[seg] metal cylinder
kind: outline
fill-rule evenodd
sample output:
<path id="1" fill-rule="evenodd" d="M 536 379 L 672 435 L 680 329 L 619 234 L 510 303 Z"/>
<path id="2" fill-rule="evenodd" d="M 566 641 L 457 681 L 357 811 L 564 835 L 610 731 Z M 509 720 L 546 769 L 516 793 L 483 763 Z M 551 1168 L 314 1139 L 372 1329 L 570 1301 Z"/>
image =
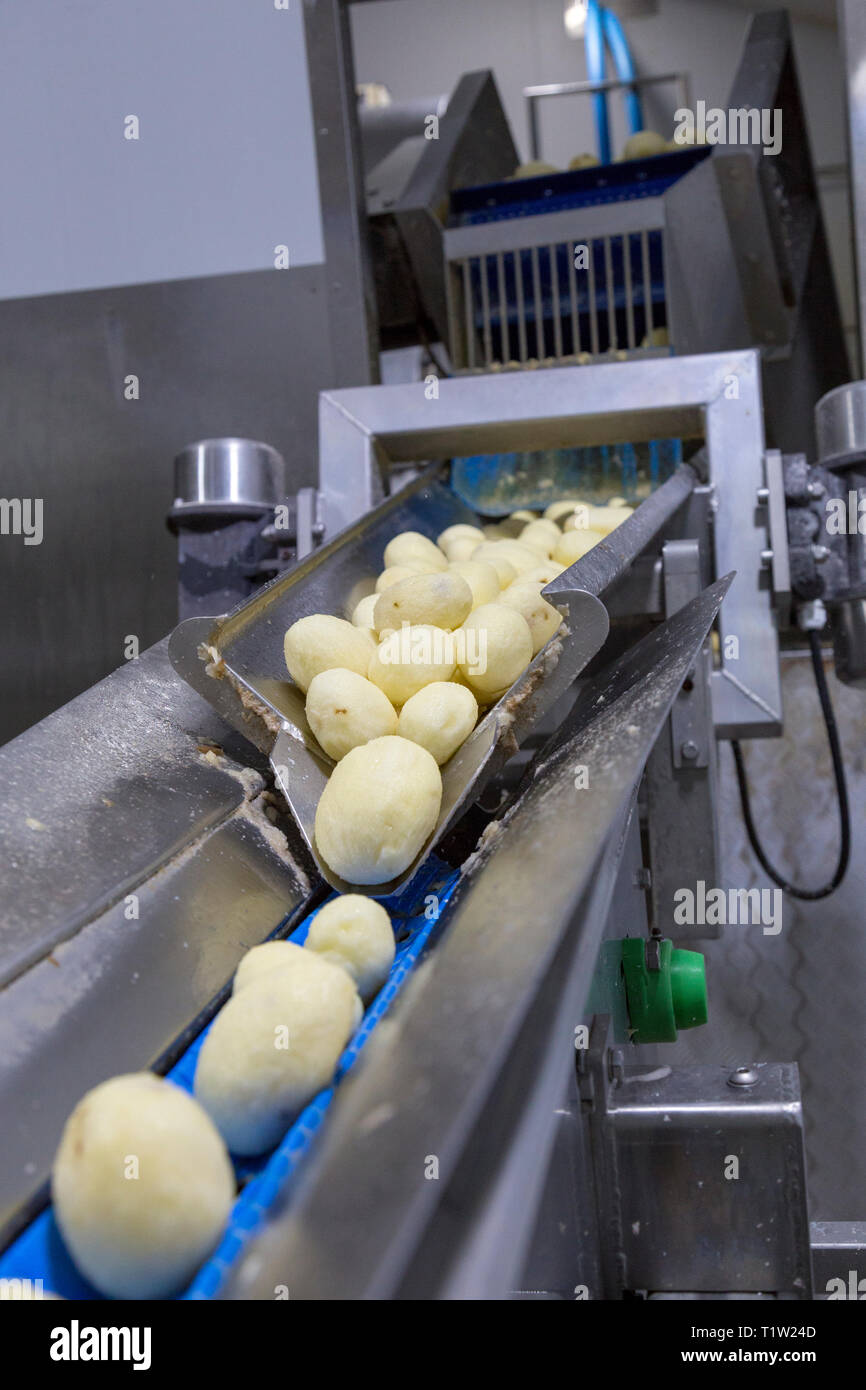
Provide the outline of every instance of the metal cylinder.
<path id="1" fill-rule="evenodd" d="M 256 516 L 280 502 L 285 496 L 285 461 L 277 451 L 265 443 L 239 438 L 228 437 L 199 441 L 188 446 L 174 459 L 175 498 L 170 517 L 176 522 L 187 515 L 220 514 Z"/>
<path id="2" fill-rule="evenodd" d="M 842 468 L 866 459 L 866 381 L 858 380 L 836 388 L 823 396 L 815 407 L 815 423 L 819 462 L 826 468 Z"/>
<path id="3" fill-rule="evenodd" d="M 832 620 L 835 671 L 838 677 L 843 683 L 866 690 L 866 603 L 862 600 L 845 600 L 834 608 Z"/>

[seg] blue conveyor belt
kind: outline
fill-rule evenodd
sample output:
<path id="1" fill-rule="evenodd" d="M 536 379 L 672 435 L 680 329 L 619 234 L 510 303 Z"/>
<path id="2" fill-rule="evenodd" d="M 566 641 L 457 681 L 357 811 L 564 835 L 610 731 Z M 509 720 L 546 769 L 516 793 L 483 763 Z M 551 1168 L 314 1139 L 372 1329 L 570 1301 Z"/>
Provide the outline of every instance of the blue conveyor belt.
<path id="1" fill-rule="evenodd" d="M 320 1092 L 297 1118 L 273 1153 L 254 1158 L 233 1158 L 240 1189 L 226 1229 L 215 1251 L 199 1270 L 188 1287 L 179 1297 L 184 1300 L 209 1299 L 217 1295 L 254 1232 L 258 1229 L 314 1140 L 339 1084 L 353 1066 L 370 1035 L 389 1008 L 422 955 L 460 876 L 458 872 L 431 855 L 400 897 L 380 900 L 390 914 L 396 937 L 396 956 L 389 978 L 370 1006 L 340 1059 L 332 1085 Z M 103 1297 L 80 1276 L 65 1249 L 50 1205 L 32 1221 L 0 1258 L 0 1278 L 42 1280 L 43 1288 L 67 1299 L 98 1299 Z M 168 1074 L 171 1081 L 191 1093 L 198 1053 L 210 1028 L 208 1024 Z M 316 912 L 312 912 L 287 939 L 302 945 Z"/>

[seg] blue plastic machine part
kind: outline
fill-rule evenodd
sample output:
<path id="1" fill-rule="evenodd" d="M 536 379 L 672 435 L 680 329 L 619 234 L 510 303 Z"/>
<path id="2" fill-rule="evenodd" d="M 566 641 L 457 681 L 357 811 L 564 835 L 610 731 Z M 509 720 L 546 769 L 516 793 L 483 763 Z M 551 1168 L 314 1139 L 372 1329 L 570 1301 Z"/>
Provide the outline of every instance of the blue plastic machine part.
<path id="1" fill-rule="evenodd" d="M 609 47 L 618 78 L 624 81 L 634 80 L 635 74 L 634 65 L 624 29 L 617 15 L 599 4 L 597 0 L 589 0 L 584 36 L 588 79 L 594 82 L 604 81 L 606 76 L 605 43 Z M 595 116 L 599 159 L 603 166 L 611 163 L 611 146 L 607 99 L 607 93 L 603 91 L 592 94 Z M 625 96 L 626 117 L 629 132 L 633 134 L 643 128 L 641 99 L 635 89 L 627 89 Z"/>
<path id="2" fill-rule="evenodd" d="M 623 26 L 618 16 L 611 10 L 603 8 L 601 12 L 604 37 L 612 55 L 618 78 L 624 81 L 634 80 L 635 75 L 634 65 Z M 638 92 L 634 89 L 627 89 L 625 93 L 626 120 L 631 135 L 643 128 L 642 104 Z"/>
<path id="3" fill-rule="evenodd" d="M 671 476 L 682 462 L 682 441 L 676 438 L 639 443 L 624 442 L 613 445 L 453 458 L 451 466 L 451 487 L 472 509 L 486 517 L 505 517 L 518 508 L 542 508 L 564 497 L 577 496 L 601 505 L 618 496 L 634 505 Z"/>
<path id="4" fill-rule="evenodd" d="M 259 1228 L 312 1143 L 338 1087 L 426 949 L 459 878 L 459 873 L 431 854 L 419 870 L 411 886 L 399 897 L 380 900 L 391 916 L 396 938 L 396 957 L 388 980 L 373 1000 L 338 1063 L 333 1082 L 310 1102 L 272 1153 L 253 1158 L 233 1157 L 240 1190 L 220 1243 L 179 1298 L 183 1300 L 208 1300 L 217 1294 L 255 1231 Z M 65 1248 L 50 1204 L 26 1228 L 0 1256 L 0 1279 L 41 1280 L 43 1290 L 73 1300 L 103 1298 L 78 1272 Z M 197 1056 L 209 1029 L 208 1024 L 167 1075 L 169 1080 L 192 1093 Z M 316 912 L 311 913 L 287 938 L 302 945 Z"/>
<path id="5" fill-rule="evenodd" d="M 585 46 L 587 69 L 589 80 L 596 82 L 605 80 L 605 58 L 602 7 L 594 0 L 589 0 L 589 4 L 585 29 Z M 602 91 L 592 95 L 595 117 L 599 159 L 602 165 L 611 163 L 611 147 L 606 93 Z"/>

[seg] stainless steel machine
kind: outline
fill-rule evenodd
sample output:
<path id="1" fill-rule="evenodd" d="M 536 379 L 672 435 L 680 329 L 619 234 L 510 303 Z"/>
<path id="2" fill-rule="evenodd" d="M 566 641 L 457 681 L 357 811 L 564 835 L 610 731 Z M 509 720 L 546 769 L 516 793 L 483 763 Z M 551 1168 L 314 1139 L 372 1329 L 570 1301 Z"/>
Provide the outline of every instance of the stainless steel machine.
<path id="1" fill-rule="evenodd" d="M 822 604 L 832 618 L 840 672 L 861 678 L 859 541 L 826 547 L 819 536 L 825 500 L 856 488 L 866 452 L 862 382 L 821 400 L 816 417 L 820 451 L 765 438 L 765 374 L 772 372 L 782 401 L 802 361 L 797 295 L 789 302 L 791 338 L 770 354 L 754 338 L 676 355 L 654 351 L 498 371 L 469 370 L 435 382 L 329 390 L 319 395 L 319 485 L 283 502 L 279 455 L 251 440 L 204 441 L 183 453 L 172 520 L 179 532 L 186 620 L 170 636 L 0 750 L 4 917 L 0 939 L 0 1280 L 41 1277 L 66 1296 L 93 1296 L 64 1256 L 46 1199 L 50 1164 L 63 1122 L 80 1095 L 108 1075 L 149 1066 L 188 1086 L 202 1032 L 221 1005 L 243 952 L 270 937 L 302 938 L 308 916 L 337 883 L 317 854 L 310 813 L 323 777 L 281 659 L 284 628 L 302 612 L 341 612 L 353 587 L 376 573 L 385 539 L 402 528 L 433 535 L 472 512 L 455 486 L 456 460 L 561 457 L 564 452 L 679 440 L 682 462 L 655 488 L 642 478 L 632 517 L 546 589 L 568 612 L 567 624 L 446 770 L 446 803 L 438 828 L 405 881 L 386 886 L 399 951 L 392 976 L 341 1060 L 336 1085 L 309 1107 L 259 1167 L 237 1169 L 241 1188 L 229 1232 L 184 1296 L 197 1298 L 441 1298 L 445 1299 L 814 1298 L 838 1259 L 859 1270 L 866 1256 L 866 1223 L 810 1225 L 799 1078 L 791 1058 L 696 1066 L 672 1064 L 665 1047 L 708 1018 L 699 945 L 735 918 L 756 934 L 776 929 L 763 894 L 719 882 L 718 743 L 776 736 L 782 727 L 778 650 L 796 618 L 817 629 Z M 453 244 L 430 224 L 429 199 L 411 218 L 403 205 L 381 236 L 407 235 L 415 250 L 402 263 L 433 322 L 447 311 Z M 468 81 L 457 106 L 499 120 L 488 82 Z M 425 280 L 413 259 L 423 238 L 439 239 L 439 276 Z M 695 161 L 692 174 L 723 181 L 716 157 Z M 815 223 L 805 261 L 822 262 L 822 233 Z M 720 892 L 728 917 L 706 909 L 709 892 Z M 671 279 L 685 267 L 666 246 Z"/>

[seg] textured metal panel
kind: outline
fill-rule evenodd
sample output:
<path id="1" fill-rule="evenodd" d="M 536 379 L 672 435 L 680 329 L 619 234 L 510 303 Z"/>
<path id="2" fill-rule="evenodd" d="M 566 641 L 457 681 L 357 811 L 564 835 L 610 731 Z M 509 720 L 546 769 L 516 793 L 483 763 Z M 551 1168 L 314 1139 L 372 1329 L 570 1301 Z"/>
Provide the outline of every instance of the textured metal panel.
<path id="1" fill-rule="evenodd" d="M 657 1069 L 629 1066 L 610 1093 L 605 1121 L 622 1245 L 620 1277 L 625 1290 L 716 1292 L 776 1292 L 799 1298 L 811 1298 L 811 1271 L 801 1108 L 796 1066 L 764 1063 L 752 1087 L 731 1087 L 728 1068 Z"/>
<path id="2" fill-rule="evenodd" d="M 0 740 L 8 739 L 106 675 L 123 660 L 125 637 L 135 635 L 142 651 L 171 629 L 177 614 L 175 546 L 164 524 L 173 496 L 172 459 L 192 439 L 233 434 L 267 441 L 285 456 L 290 489 L 316 481 L 316 392 L 334 379 L 323 299 L 326 283 L 322 266 L 138 286 L 0 302 L 0 436 L 3 442 L 3 496 L 44 499 L 44 538 L 41 545 L 25 546 L 20 536 L 0 537 L 0 589 L 7 597 L 0 613 L 0 644 L 7 657 L 0 668 Z M 129 373 L 139 376 L 140 399 L 125 400 L 124 382 Z"/>
<path id="3" fill-rule="evenodd" d="M 834 1222 L 813 1222 L 810 1227 L 815 1298 L 852 1299 L 862 1301 L 866 1296 L 866 1222 L 838 1221 Z"/>
<path id="4" fill-rule="evenodd" d="M 244 763 L 253 751 L 172 671 L 163 642 L 0 750 L 0 780 L 3 786 L 0 831 L 4 852 L 0 875 L 0 985 L 7 982 L 158 871 L 166 862 L 225 820 L 265 786 L 261 773 L 215 756 L 209 749 L 239 746 Z"/>

